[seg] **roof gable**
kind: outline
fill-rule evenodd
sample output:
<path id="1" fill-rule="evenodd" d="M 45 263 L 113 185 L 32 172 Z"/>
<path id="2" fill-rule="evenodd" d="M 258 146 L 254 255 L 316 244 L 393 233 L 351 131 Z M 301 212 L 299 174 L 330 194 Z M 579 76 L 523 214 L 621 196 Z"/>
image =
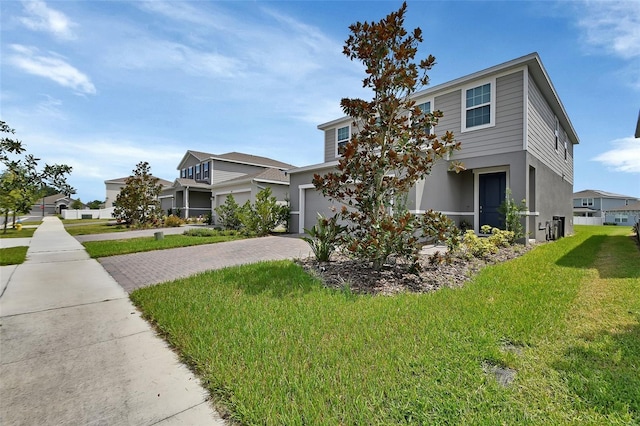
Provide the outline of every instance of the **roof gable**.
<path id="1" fill-rule="evenodd" d="M 619 194 L 598 190 L 587 189 L 587 190 L 580 191 L 573 194 L 573 198 L 607 198 L 624 199 L 637 200 L 637 198 L 635 197 Z"/>

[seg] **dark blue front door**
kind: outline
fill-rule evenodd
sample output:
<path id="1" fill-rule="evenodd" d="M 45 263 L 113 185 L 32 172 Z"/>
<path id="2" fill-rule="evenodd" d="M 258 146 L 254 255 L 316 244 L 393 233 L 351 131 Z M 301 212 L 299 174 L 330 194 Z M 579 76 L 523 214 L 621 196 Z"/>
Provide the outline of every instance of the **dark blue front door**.
<path id="1" fill-rule="evenodd" d="M 496 172 L 498 173 L 479 174 L 479 226 L 488 225 L 503 229 L 504 227 L 504 216 L 498 212 L 498 208 L 505 201 L 506 181 L 506 172 Z"/>

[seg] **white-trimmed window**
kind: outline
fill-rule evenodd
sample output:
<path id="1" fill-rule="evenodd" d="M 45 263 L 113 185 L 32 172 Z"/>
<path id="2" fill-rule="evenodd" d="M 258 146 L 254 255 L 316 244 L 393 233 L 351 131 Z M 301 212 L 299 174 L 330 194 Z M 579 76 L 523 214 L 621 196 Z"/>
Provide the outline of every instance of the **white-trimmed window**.
<path id="1" fill-rule="evenodd" d="M 468 88 L 462 91 L 463 112 L 462 127 L 462 131 L 474 130 L 493 126 L 495 121 L 495 80 L 480 85 Z"/>
<path id="2" fill-rule="evenodd" d="M 417 105 L 424 114 L 428 114 L 432 112 L 431 105 L 432 107 L 432 103 L 431 101 L 427 101 Z M 433 131 L 433 129 L 431 125 L 427 125 L 425 130 L 427 134 L 431 134 Z"/>
<path id="3" fill-rule="evenodd" d="M 581 201 L 582 206 L 585 207 L 589 207 L 593 206 L 593 198 L 582 198 Z"/>
<path id="4" fill-rule="evenodd" d="M 566 163 L 568 160 L 568 145 L 566 141 L 564 141 L 564 159 Z"/>
<path id="5" fill-rule="evenodd" d="M 615 223 L 624 223 L 628 222 L 628 215 L 621 214 L 617 214 L 614 219 Z"/>
<path id="6" fill-rule="evenodd" d="M 181 170 L 181 178 L 186 178 L 187 176 L 187 170 L 188 169 L 184 168 L 182 169 Z"/>
<path id="7" fill-rule="evenodd" d="M 192 166 L 188 168 L 188 177 L 189 179 L 193 179 L 193 166 Z"/>
<path id="8" fill-rule="evenodd" d="M 196 180 L 200 180 L 201 178 L 201 166 L 202 165 L 199 164 L 195 165 L 195 178 Z"/>
<path id="9" fill-rule="evenodd" d="M 347 142 L 349 141 L 350 137 L 350 126 L 344 126 L 336 129 L 336 151 L 337 155 L 341 155 Z"/>

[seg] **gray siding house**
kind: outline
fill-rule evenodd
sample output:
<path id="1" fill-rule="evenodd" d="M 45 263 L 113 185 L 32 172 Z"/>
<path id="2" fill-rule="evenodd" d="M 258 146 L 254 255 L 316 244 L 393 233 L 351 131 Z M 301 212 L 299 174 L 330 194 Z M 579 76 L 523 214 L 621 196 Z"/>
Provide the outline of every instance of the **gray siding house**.
<path id="1" fill-rule="evenodd" d="M 587 189 L 573 194 L 573 216 L 603 218 L 603 222 L 612 223 L 616 223 L 626 225 L 633 225 L 637 220 L 633 220 L 634 214 L 629 215 L 624 212 L 634 210 L 633 208 L 627 209 L 633 205 L 639 203 L 640 199 L 630 196 L 612 193 L 604 191 Z"/>
<path id="2" fill-rule="evenodd" d="M 284 172 L 295 166 L 268 158 L 235 152 L 218 155 L 209 153 L 189 150 L 185 154 L 178 166 L 179 176 L 171 185 L 163 190 L 160 197 L 162 209 L 166 212 L 170 210 L 174 213 L 180 212 L 180 216 L 185 218 L 205 216 L 211 212 L 215 218 L 215 208 L 223 204 L 228 196 L 232 193 L 236 202 L 241 205 L 247 201 L 254 202 L 256 194 L 264 188 L 269 187 L 278 201 L 283 202 L 288 199 L 289 191 L 289 176 Z"/>
<path id="3" fill-rule="evenodd" d="M 572 234 L 573 150 L 579 139 L 552 83 L 537 53 L 533 53 L 413 94 L 416 104 L 430 111 L 441 110 L 445 116 L 439 121 L 436 133 L 452 130 L 463 148 L 436 164 L 429 176 L 414 187 L 409 197 L 409 209 L 417 215 L 431 209 L 445 213 L 459 224 L 464 221 L 478 233 L 481 225 L 503 226 L 503 219 L 497 211 L 509 187 L 516 202 L 525 199 L 528 210 L 522 222 L 530 239 L 545 240 L 554 224 L 560 228 L 559 235 Z M 290 224 L 292 232 L 301 232 L 317 223 L 317 214 L 332 215 L 331 205 L 311 183 L 314 173 L 322 174 L 335 168 L 339 157 L 338 148 L 349 140 L 354 128 L 352 121 L 348 116 L 317 126 L 324 134 L 324 162 L 290 170 L 291 200 L 292 215 Z M 461 160 L 467 169 L 459 174 L 448 171 L 449 161 Z"/>

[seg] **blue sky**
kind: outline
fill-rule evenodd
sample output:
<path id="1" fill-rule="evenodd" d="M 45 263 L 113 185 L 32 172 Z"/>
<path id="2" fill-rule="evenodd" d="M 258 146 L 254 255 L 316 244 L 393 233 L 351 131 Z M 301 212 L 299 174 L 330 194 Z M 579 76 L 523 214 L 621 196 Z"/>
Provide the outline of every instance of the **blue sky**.
<path id="1" fill-rule="evenodd" d="M 350 23 L 378 20 L 400 7 L 401 2 L 287 1 L 186 2 L 102 1 L 1 1 L 1 37 L 0 114 L 32 153 L 49 163 L 64 163 L 74 167 L 70 181 L 83 201 L 105 198 L 104 180 L 129 175 L 139 161 L 149 161 L 153 174 L 171 181 L 178 176 L 176 167 L 187 149 L 216 153 L 235 151 L 266 156 L 300 166 L 323 162 L 323 137 L 316 125 L 343 116 L 338 104 L 343 97 L 368 97 L 361 87 L 364 69 L 341 54 Z M 598 189 L 640 197 L 640 139 L 633 138 L 640 105 L 640 2 L 471 1 L 427 2 L 409 1 L 405 27 L 422 29 L 425 39 L 419 49 L 419 58 L 433 53 L 438 63 L 430 73 L 433 86 L 533 52 L 538 52 L 582 142 L 575 148 L 575 190 Z"/>

